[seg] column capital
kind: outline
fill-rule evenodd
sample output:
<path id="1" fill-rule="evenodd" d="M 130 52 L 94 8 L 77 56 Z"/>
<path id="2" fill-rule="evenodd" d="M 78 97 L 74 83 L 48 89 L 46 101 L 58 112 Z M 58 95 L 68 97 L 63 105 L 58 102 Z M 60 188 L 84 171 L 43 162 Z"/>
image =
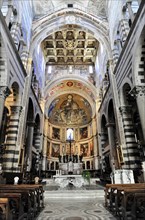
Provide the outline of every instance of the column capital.
<path id="1" fill-rule="evenodd" d="M 144 96 L 145 94 L 145 87 L 143 86 L 134 86 L 134 88 L 129 92 L 131 96 L 134 96 L 132 97 L 137 98 L 139 96 Z"/>
<path id="2" fill-rule="evenodd" d="M 127 105 L 125 106 L 120 106 L 119 109 L 121 114 L 128 113 L 130 113 L 132 109 L 132 106 L 131 105 Z"/>
<path id="3" fill-rule="evenodd" d="M 112 122 L 108 122 L 106 125 L 106 127 L 114 127 L 115 125 L 116 124 Z"/>
<path id="4" fill-rule="evenodd" d="M 13 115 L 17 114 L 21 114 L 22 108 L 22 106 L 13 106 L 9 107 L 11 108 L 11 114 Z"/>
<path id="5" fill-rule="evenodd" d="M 9 88 L 6 86 L 1 86 L 0 89 L 0 98 L 6 99 L 10 94 L 11 93 Z"/>
<path id="6" fill-rule="evenodd" d="M 36 121 L 27 121 L 27 125 L 30 127 L 34 127 L 36 123 L 34 122 Z"/>

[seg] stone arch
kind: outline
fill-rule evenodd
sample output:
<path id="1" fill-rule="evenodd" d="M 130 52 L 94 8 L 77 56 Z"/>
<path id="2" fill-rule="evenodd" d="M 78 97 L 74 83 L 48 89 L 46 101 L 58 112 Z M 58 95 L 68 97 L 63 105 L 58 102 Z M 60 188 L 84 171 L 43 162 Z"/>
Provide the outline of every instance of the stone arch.
<path id="1" fill-rule="evenodd" d="M 33 28 L 34 26 L 33 31 L 34 35 L 33 36 L 31 48 L 30 53 L 31 58 L 36 44 L 38 45 L 41 42 L 49 35 L 53 33 L 55 31 L 60 30 L 63 25 L 70 24 L 69 17 L 73 16 L 72 15 L 71 13 L 73 13 L 74 14 L 73 8 L 72 11 L 67 12 L 66 8 L 64 11 L 63 9 L 61 14 L 60 11 L 53 14 L 53 16 L 51 15 L 45 16 L 41 19 L 39 21 L 37 26 L 34 22 Z M 80 10 L 75 10 L 75 15 L 73 21 L 72 19 L 71 24 L 76 24 L 81 26 L 85 31 L 87 30 L 93 34 L 99 42 L 102 42 L 105 46 L 108 53 L 108 57 L 112 58 L 111 53 L 111 49 L 109 43 L 109 39 L 106 37 L 108 32 L 106 23 L 105 22 L 103 23 L 98 19 L 92 16 L 87 16 L 82 10 L 80 14 Z M 59 27 L 56 28 L 56 25 L 57 26 Z M 48 22 L 49 20 L 49 24 Z"/>
<path id="2" fill-rule="evenodd" d="M 34 119 L 34 107 L 33 102 L 31 98 L 29 98 L 28 108 L 27 117 L 27 121 L 33 121 Z"/>
<path id="3" fill-rule="evenodd" d="M 111 98 L 109 101 L 107 114 L 108 122 L 109 122 L 112 123 L 110 122 L 115 123 L 115 119 L 114 108 L 113 101 Z"/>
<path id="4" fill-rule="evenodd" d="M 126 106 L 129 105 L 131 105 L 132 101 L 134 100 L 130 93 L 131 89 L 131 85 L 127 83 L 125 83 L 122 88 L 122 104 Z"/>
<path id="5" fill-rule="evenodd" d="M 20 102 L 20 90 L 19 86 L 17 82 L 14 82 L 11 87 L 11 92 L 12 92 L 10 96 L 14 97 L 13 98 L 13 104 L 14 102 L 17 106 Z"/>
<path id="6" fill-rule="evenodd" d="M 86 94 L 86 97 L 85 95 L 80 93 L 81 92 L 75 91 L 71 91 L 71 94 L 76 94 L 81 96 L 86 99 L 89 103 L 91 107 L 92 113 L 92 118 L 95 117 L 96 111 L 95 101 L 93 101 L 90 99 L 89 98 Z M 47 113 L 47 111 L 53 101 L 54 99 L 55 101 L 55 97 L 56 99 L 59 95 L 68 94 L 68 91 L 64 91 L 62 92 L 58 94 L 58 93 L 54 96 L 52 96 L 54 97 L 46 101 L 45 109 L 45 113 Z"/>

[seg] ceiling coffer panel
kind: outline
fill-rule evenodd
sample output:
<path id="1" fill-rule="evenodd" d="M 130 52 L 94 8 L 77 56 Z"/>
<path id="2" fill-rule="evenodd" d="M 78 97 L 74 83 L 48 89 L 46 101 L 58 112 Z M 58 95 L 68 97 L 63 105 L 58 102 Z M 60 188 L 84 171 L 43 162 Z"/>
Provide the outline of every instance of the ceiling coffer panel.
<path id="1" fill-rule="evenodd" d="M 77 64 L 90 64 L 90 65 L 94 64 L 97 53 L 98 46 L 98 42 L 92 35 L 77 28 L 76 25 L 68 25 L 63 29 L 65 30 L 58 31 L 53 34 L 49 36 L 42 42 L 42 46 L 46 61 L 47 64 L 52 64 L 50 65 L 57 64 L 62 64 L 60 65 L 66 64 L 70 65 Z"/>

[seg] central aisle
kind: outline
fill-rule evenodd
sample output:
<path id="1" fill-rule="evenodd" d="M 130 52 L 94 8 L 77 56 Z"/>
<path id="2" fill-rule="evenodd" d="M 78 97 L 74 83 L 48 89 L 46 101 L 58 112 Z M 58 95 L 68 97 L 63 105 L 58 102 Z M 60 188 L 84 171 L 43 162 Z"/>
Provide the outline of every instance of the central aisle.
<path id="1" fill-rule="evenodd" d="M 92 196 L 89 197 L 91 198 L 75 198 L 71 196 L 70 198 L 63 198 L 65 197 L 59 198 L 51 197 L 52 194 L 48 194 L 48 190 L 44 195 L 45 207 L 36 220 L 107 220 L 111 219 L 113 220 L 117 219 L 113 217 L 110 212 L 106 210 L 103 204 L 104 204 L 104 195 L 100 196 L 97 198 L 92 198 Z M 79 195 L 79 190 L 78 193 Z"/>

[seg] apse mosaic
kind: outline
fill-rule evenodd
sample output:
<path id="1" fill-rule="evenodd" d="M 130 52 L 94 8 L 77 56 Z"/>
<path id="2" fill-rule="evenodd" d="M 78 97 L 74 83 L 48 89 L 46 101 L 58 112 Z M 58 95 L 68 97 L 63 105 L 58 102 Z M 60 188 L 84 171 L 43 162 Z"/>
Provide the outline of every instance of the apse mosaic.
<path id="1" fill-rule="evenodd" d="M 90 104 L 89 104 L 87 100 L 80 96 L 75 94 L 68 94 L 66 95 L 62 95 L 55 99 L 50 105 L 48 112 L 49 121 L 54 124 L 61 125 L 83 125 L 88 124 L 91 120 L 92 113 Z M 53 130 L 54 136 L 56 131 L 57 134 L 59 130 L 55 130 L 55 133 Z M 59 139 L 59 134 L 58 137 Z"/>

